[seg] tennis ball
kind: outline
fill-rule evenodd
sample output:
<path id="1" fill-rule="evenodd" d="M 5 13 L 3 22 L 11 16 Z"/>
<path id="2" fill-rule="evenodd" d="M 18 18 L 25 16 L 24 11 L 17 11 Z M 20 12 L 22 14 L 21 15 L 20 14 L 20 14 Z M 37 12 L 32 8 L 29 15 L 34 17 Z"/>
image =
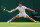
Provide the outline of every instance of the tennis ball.
<path id="1" fill-rule="evenodd" d="M 5 12 L 5 9 L 4 10 Z"/>

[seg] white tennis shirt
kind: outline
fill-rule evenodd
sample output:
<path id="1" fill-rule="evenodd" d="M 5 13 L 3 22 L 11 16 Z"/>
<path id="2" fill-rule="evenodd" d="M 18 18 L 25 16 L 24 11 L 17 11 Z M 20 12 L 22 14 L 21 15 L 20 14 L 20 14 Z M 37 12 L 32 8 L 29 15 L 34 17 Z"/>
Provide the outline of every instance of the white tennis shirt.
<path id="1" fill-rule="evenodd" d="M 28 8 L 24 6 L 20 7 L 19 6 L 15 9 L 17 9 L 21 12 L 19 13 L 25 13 L 25 9 Z"/>

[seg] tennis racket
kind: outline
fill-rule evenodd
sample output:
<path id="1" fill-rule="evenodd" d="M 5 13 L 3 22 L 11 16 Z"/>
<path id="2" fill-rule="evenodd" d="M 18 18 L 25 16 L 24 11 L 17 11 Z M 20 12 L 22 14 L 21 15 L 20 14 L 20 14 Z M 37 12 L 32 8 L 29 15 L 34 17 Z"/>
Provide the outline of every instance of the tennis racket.
<path id="1" fill-rule="evenodd" d="M 9 12 L 6 8 L 5 6 L 1 6 L 1 8 L 4 12 L 5 11 Z"/>

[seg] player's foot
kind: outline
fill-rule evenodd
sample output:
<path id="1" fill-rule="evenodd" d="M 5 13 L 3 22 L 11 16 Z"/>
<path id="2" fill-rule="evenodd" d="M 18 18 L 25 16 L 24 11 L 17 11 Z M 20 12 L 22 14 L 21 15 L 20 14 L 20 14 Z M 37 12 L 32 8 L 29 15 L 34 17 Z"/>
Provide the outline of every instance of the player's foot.
<path id="1" fill-rule="evenodd" d="M 6 22 L 9 23 L 10 23 L 10 21 Z"/>
<path id="2" fill-rule="evenodd" d="M 35 21 L 35 23 L 38 23 L 40 21 Z"/>
<path id="3" fill-rule="evenodd" d="M 10 20 L 6 23 L 9 23 L 13 20 Z"/>

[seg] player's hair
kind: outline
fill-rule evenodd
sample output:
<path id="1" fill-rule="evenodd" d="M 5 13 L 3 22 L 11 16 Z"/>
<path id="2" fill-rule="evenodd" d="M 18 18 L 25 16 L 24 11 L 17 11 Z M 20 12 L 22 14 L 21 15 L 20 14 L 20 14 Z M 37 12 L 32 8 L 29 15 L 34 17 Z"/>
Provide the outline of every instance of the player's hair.
<path id="1" fill-rule="evenodd" d="M 19 2 L 19 4 L 22 4 L 22 2 Z"/>

